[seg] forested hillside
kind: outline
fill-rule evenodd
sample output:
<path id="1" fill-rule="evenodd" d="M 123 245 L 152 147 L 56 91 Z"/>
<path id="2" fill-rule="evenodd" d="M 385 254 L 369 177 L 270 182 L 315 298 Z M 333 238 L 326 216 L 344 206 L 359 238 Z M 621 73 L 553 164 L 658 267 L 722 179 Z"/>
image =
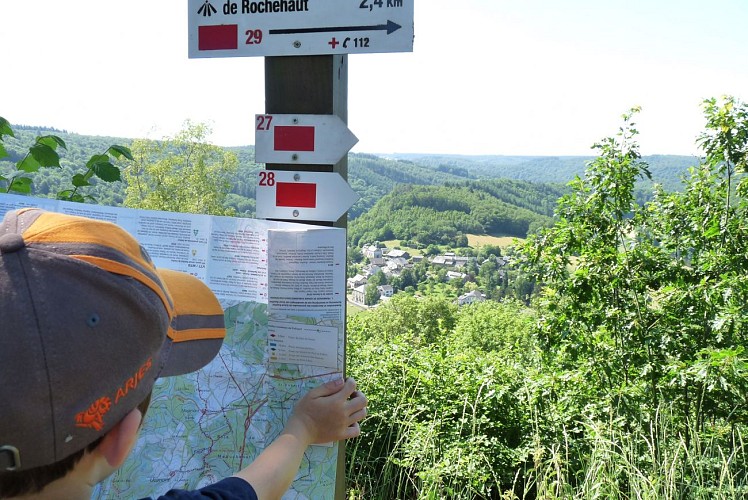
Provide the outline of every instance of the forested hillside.
<path id="1" fill-rule="evenodd" d="M 25 126 L 15 126 L 16 138 L 7 138 L 6 145 L 10 156 L 0 161 L 0 174 L 13 168 L 12 164 L 20 160 L 38 135 L 53 134 L 60 137 L 67 145 L 67 150 L 61 153 L 61 169 L 43 169 L 30 175 L 34 180 L 32 192 L 36 195 L 51 196 L 68 184 L 74 170 L 83 166 L 91 155 L 103 152 L 112 142 L 129 146 L 133 139 L 81 135 L 53 129 Z M 366 154 L 350 154 L 349 159 L 349 183 L 362 198 L 349 212 L 349 218 L 352 219 L 365 212 L 398 184 L 441 184 L 462 178 L 408 161 L 390 160 Z M 238 156 L 239 165 L 227 202 L 236 209 L 237 215 L 254 217 L 256 174 L 264 166 L 255 164 L 254 146 L 225 148 Z M 88 190 L 100 204 L 121 205 L 124 198 L 124 185 L 120 183 L 94 185 Z"/>
<path id="2" fill-rule="evenodd" d="M 407 241 L 412 246 L 426 246 L 432 244 L 463 246 L 467 234 L 482 234 L 523 237 L 537 228 L 550 225 L 553 207 L 563 192 L 563 187 L 555 188 L 549 185 L 507 180 L 492 180 L 451 183 L 439 186 L 398 185 L 369 211 L 351 222 L 349 229 L 349 242 L 355 246 L 376 241 L 395 239 Z"/>
<path id="3" fill-rule="evenodd" d="M 409 161 L 385 159 L 380 157 L 364 154 L 349 154 L 349 185 L 362 197 L 349 212 L 349 219 L 354 219 L 367 211 L 398 185 L 406 184 L 419 185 L 442 185 L 448 182 L 462 179 L 462 177 L 441 171 Z"/>
<path id="4" fill-rule="evenodd" d="M 471 209 L 462 216 L 450 215 L 455 221 L 461 220 L 457 232 L 482 228 L 488 232 L 523 236 L 531 226 L 544 223 L 537 214 L 550 216 L 563 185 L 582 173 L 590 157 L 447 156 L 410 154 L 385 157 L 352 152 L 349 156 L 349 184 L 362 197 L 349 211 L 350 222 L 366 213 L 382 199 L 383 203 L 372 217 L 378 220 L 393 217 L 384 198 L 398 186 L 415 185 L 449 186 L 457 190 L 452 197 L 465 186 L 471 194 L 464 201 L 472 206 L 488 205 L 496 200 L 501 202 L 491 209 Z M 67 187 L 74 170 L 81 168 L 90 156 L 103 152 L 111 144 L 130 145 L 134 139 L 82 135 L 32 126 L 16 126 L 16 139 L 8 138 L 6 145 L 10 156 L 0 162 L 0 174 L 9 170 L 25 154 L 37 135 L 55 134 L 65 141 L 68 150 L 61 153 L 61 169 L 42 169 L 30 176 L 34 179 L 32 191 L 35 195 L 50 196 Z M 254 146 L 225 148 L 238 156 L 239 166 L 225 202 L 240 216 L 253 217 L 255 213 L 255 194 L 256 174 L 263 166 L 255 163 Z M 688 167 L 696 163 L 696 159 L 679 156 L 654 156 L 644 158 L 650 165 L 654 181 L 659 182 L 667 189 L 680 185 L 679 180 Z M 96 184 L 94 179 L 88 191 L 100 204 L 119 205 L 123 204 L 125 187 L 121 182 Z M 404 230 L 408 223 L 403 222 L 399 231 L 389 226 L 389 232 L 414 238 L 419 231 L 413 228 Z M 363 228 L 374 223 L 369 218 L 351 230 L 357 235 L 374 236 L 372 232 Z M 646 201 L 651 197 L 651 186 L 640 182 L 637 200 Z M 400 208 L 398 216 L 409 220 L 421 213 L 428 219 L 434 217 L 414 209 L 408 215 Z M 441 238 L 450 231 L 435 229 L 426 239 Z M 437 227 L 444 227 L 449 221 L 443 218 Z M 476 191 L 487 198 L 480 200 L 474 195 Z M 478 220 L 473 220 L 472 214 L 479 214 Z"/>
<path id="5" fill-rule="evenodd" d="M 593 160 L 594 156 L 472 156 L 450 155 L 394 154 L 391 158 L 409 161 L 444 172 L 459 172 L 463 177 L 480 178 L 503 178 L 550 183 L 567 183 L 575 177 L 583 174 L 588 163 Z M 667 190 L 681 190 L 681 178 L 687 168 L 699 164 L 699 158 L 688 156 L 666 155 L 652 155 L 641 158 L 649 165 L 653 181 L 660 184 Z M 651 182 L 639 182 L 642 188 L 649 189 Z"/>

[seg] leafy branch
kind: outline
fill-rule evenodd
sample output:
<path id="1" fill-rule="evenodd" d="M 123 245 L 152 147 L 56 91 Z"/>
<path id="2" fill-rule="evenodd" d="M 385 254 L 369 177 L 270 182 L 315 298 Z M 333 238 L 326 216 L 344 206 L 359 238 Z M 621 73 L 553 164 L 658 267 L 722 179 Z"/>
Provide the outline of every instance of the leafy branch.
<path id="1" fill-rule="evenodd" d="M 32 178 L 28 175 L 36 172 L 43 168 L 61 168 L 58 147 L 67 151 L 67 146 L 62 138 L 55 135 L 43 135 L 36 138 L 34 143 L 22 159 L 15 164 L 15 172 L 6 176 L 0 175 L 0 191 L 10 193 L 31 194 Z M 132 161 L 133 157 L 129 148 L 119 145 L 111 145 L 104 153 L 92 156 L 86 164 L 86 172 L 73 175 L 71 180 L 72 188 L 59 191 L 56 197 L 61 200 L 80 202 L 94 199 L 89 195 L 80 194 L 79 189 L 83 187 L 91 186 L 90 180 L 94 177 L 106 182 L 112 182 L 121 180 L 120 169 L 112 162 L 124 158 Z M 16 137 L 10 124 L 5 118 L 0 117 L 0 159 L 10 156 L 3 143 L 5 137 Z"/>

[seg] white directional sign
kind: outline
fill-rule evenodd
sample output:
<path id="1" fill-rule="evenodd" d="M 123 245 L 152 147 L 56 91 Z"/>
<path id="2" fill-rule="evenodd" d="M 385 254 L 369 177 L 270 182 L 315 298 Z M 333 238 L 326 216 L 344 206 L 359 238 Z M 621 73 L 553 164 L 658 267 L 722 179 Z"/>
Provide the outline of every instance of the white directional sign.
<path id="1" fill-rule="evenodd" d="M 340 161 L 358 141 L 357 137 L 349 130 L 344 122 L 336 115 L 319 115 L 264 114 L 255 116 L 255 158 L 258 163 L 313 164 L 332 165 Z"/>
<path id="2" fill-rule="evenodd" d="M 297 221 L 336 221 L 360 198 L 337 172 L 309 172 L 265 170 L 259 172 L 256 193 L 256 213 L 258 218 L 269 219 L 279 219 Z"/>
<path id="3" fill-rule="evenodd" d="M 267 56 L 405 52 L 413 51 L 413 38 L 414 0 L 188 0 L 189 58 L 256 56 Z"/>

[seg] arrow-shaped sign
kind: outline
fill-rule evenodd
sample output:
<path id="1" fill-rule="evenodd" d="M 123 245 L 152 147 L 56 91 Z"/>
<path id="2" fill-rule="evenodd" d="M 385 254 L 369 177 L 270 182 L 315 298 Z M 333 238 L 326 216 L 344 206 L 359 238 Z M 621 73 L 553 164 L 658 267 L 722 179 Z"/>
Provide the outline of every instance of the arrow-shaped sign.
<path id="1" fill-rule="evenodd" d="M 350 26 L 328 27 L 306 28 L 273 29 L 269 30 L 269 34 L 292 34 L 315 33 L 338 32 L 348 32 L 353 31 L 357 32 L 366 31 L 386 31 L 388 35 L 400 29 L 402 26 L 390 20 L 385 24 L 362 26 Z"/>
<path id="2" fill-rule="evenodd" d="M 272 163 L 333 165 L 340 161 L 358 141 L 356 137 L 337 115 L 300 115 L 267 114 L 255 116 L 255 161 L 262 163 Z"/>
<path id="3" fill-rule="evenodd" d="M 259 172 L 256 193 L 256 213 L 258 218 L 306 221 L 336 221 L 360 198 L 337 172 L 310 172 L 265 170 Z"/>

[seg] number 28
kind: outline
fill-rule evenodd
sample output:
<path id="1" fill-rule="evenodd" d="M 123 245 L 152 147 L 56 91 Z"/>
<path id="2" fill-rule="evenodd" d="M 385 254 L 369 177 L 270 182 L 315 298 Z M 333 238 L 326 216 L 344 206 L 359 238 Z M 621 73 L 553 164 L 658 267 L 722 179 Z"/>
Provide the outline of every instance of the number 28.
<path id="1" fill-rule="evenodd" d="M 275 185 L 275 173 L 271 171 L 259 171 L 259 186 L 265 187 L 266 186 L 271 187 Z"/>

